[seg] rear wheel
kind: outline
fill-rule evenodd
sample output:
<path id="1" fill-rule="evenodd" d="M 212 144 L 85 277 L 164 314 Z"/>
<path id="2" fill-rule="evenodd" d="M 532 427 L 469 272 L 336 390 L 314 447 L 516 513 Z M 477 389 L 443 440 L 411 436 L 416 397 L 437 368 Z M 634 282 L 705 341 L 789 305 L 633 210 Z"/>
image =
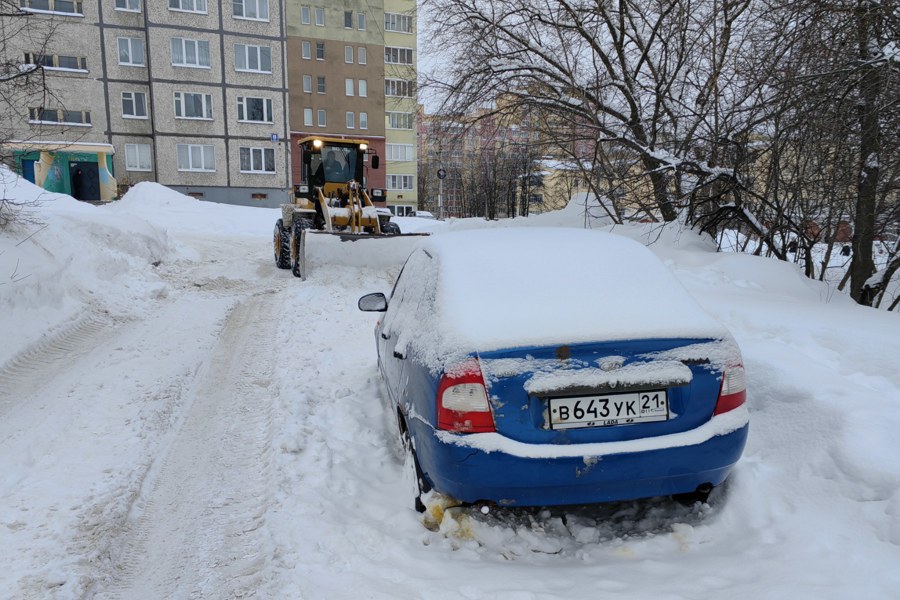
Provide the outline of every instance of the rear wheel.
<path id="1" fill-rule="evenodd" d="M 289 265 L 294 276 L 299 277 L 303 277 L 304 261 L 302 243 L 302 230 L 312 228 L 312 221 L 308 219 L 295 217 L 293 223 L 290 239 L 290 260 Z"/>
<path id="2" fill-rule="evenodd" d="M 401 441 L 404 453 L 404 481 L 409 492 L 413 499 L 413 507 L 417 512 L 423 513 L 427 510 L 422 500 L 422 496 L 431 490 L 431 486 L 426 479 L 419 465 L 416 454 L 410 435 L 402 420 L 400 425 L 401 429 L 400 433 Z"/>
<path id="3" fill-rule="evenodd" d="M 283 219 L 278 219 L 275 226 L 274 233 L 274 258 L 277 268 L 284 269 L 290 268 L 290 252 L 291 236 L 289 230 L 283 226 Z"/>
<path id="4" fill-rule="evenodd" d="M 381 230 L 383 234 L 392 235 L 397 235 L 401 234 L 401 230 L 397 224 L 393 222 L 388 222 L 381 226 Z"/>

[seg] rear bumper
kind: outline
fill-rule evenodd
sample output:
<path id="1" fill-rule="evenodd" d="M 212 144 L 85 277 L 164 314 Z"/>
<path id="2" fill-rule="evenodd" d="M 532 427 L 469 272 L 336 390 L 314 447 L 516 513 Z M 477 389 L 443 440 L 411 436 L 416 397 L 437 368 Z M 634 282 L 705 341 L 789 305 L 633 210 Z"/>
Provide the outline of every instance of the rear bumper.
<path id="1" fill-rule="evenodd" d="M 665 446 L 665 440 L 657 438 L 643 450 L 635 445 L 633 451 L 620 452 L 624 447 L 611 444 L 588 444 L 565 447 L 563 452 L 557 447 L 530 446 L 534 452 L 523 452 L 523 444 L 494 444 L 500 448 L 478 448 L 473 436 L 492 436 L 491 441 L 496 442 L 498 434 L 477 434 L 458 436 L 441 432 L 436 435 L 428 424 L 414 421 L 414 434 L 420 465 L 435 489 L 465 502 L 490 501 L 509 506 L 543 506 L 608 502 L 692 492 L 703 483 L 718 485 L 722 483 L 740 457 L 746 442 L 749 426 L 744 418 L 743 425 L 724 433 L 686 443 L 681 438 L 676 445 Z M 542 449 L 549 450 L 544 456 L 538 455 Z"/>

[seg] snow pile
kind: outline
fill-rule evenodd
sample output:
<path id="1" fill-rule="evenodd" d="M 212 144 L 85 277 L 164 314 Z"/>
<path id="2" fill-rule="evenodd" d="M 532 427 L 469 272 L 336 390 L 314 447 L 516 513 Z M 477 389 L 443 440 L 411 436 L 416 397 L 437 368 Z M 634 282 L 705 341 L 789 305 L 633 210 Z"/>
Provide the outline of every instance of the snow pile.
<path id="1" fill-rule="evenodd" d="M 372 326 L 377 316 L 356 311 L 356 298 L 369 291 L 389 291 L 399 265 L 315 268 L 303 284 L 272 264 L 271 233 L 277 211 L 198 202 L 149 183 L 136 186 L 122 202 L 96 208 L 16 182 L 7 184 L 7 194 L 43 199 L 35 214 L 47 226 L 0 231 L 0 596 L 12 598 L 147 597 L 226 597 L 243 596 L 351 599 L 541 598 L 545 600 L 608 597 L 695 599 L 724 594 L 729 598 L 896 598 L 900 583 L 900 333 L 896 314 L 860 307 L 781 261 L 710 251 L 708 239 L 656 225 L 619 226 L 613 230 L 648 245 L 703 308 L 731 331 L 744 353 L 751 420 L 749 444 L 727 487 L 714 491 L 710 504 L 682 507 L 666 499 L 567 509 L 490 511 L 435 506 L 428 530 L 407 502 L 394 422 L 379 381 Z M 453 219 L 440 226 L 447 231 L 584 222 L 564 212 L 499 223 Z M 161 563 L 140 576 L 186 564 L 176 579 L 157 579 L 158 588 L 117 587 L 117 578 L 152 559 Z M 51 353 L 28 351 L 43 339 L 77 326 L 87 315 L 101 323 L 86 346 L 70 336 Z M 210 452 L 194 473 L 182 453 L 196 437 Z M 188 543 L 146 549 L 160 531 L 178 531 Z M 185 497 L 160 496 L 160 480 Z M 163 477 L 174 464 L 185 479 Z M 179 514 L 197 514 L 199 520 L 176 520 Z M 171 512 L 174 522 L 154 523 Z"/>

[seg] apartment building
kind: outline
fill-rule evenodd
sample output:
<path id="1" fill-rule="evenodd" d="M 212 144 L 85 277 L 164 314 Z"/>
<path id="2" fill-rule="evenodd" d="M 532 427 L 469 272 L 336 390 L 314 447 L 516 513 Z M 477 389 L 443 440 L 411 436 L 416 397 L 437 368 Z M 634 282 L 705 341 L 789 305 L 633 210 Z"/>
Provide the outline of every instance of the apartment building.
<path id="1" fill-rule="evenodd" d="M 293 141 L 314 135 L 363 140 L 369 145 L 369 153 L 379 155 L 380 169 L 366 169 L 365 187 L 388 190 L 386 205 L 398 214 L 407 214 L 416 208 L 416 67 L 415 0 L 288 0 L 287 11 L 288 64 L 291 111 L 289 121 Z M 296 151 L 293 155 L 293 180 L 295 185 L 307 183 L 301 154 Z"/>
<path id="2" fill-rule="evenodd" d="M 52 22 L 52 36 L 43 40 L 29 33 L 45 28 L 22 27 L 7 47 L 20 49 L 25 62 L 44 67 L 51 95 L 31 98 L 27 119 L 17 119 L 10 112 L 5 115 L 13 152 L 20 172 L 48 190 L 68 193 L 84 199 L 111 199 L 124 186 L 153 180 L 199 198 L 229 203 L 276 206 L 287 199 L 290 189 L 290 160 L 284 0 L 83 0 L 21 0 L 21 9 L 34 23 Z"/>
<path id="3" fill-rule="evenodd" d="M 384 0 L 384 59 L 385 65 L 384 82 L 385 100 L 387 204 L 395 214 L 402 215 L 408 214 L 418 208 L 417 179 L 417 128 L 416 124 L 418 109 L 416 88 L 417 72 L 417 61 L 416 4 L 415 0 Z"/>

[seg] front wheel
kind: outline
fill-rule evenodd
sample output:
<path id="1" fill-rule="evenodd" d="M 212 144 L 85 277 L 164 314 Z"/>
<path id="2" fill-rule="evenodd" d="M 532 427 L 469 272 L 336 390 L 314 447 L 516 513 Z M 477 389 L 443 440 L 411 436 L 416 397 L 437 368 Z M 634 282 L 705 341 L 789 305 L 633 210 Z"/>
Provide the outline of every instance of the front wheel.
<path id="1" fill-rule="evenodd" d="M 283 226 L 283 220 L 278 218 L 274 230 L 274 259 L 277 268 L 282 269 L 290 268 L 290 251 L 291 239 L 290 231 Z"/>
<path id="2" fill-rule="evenodd" d="M 381 230 L 383 234 L 390 235 L 400 235 L 401 231 L 399 227 L 400 226 L 393 222 L 388 222 L 381 226 Z"/>
<path id="3" fill-rule="evenodd" d="M 303 247 L 302 230 L 312 228 L 312 222 L 308 219 L 295 217 L 293 223 L 290 239 L 290 267 L 293 275 L 302 278 L 304 275 L 303 269 L 305 268 L 305 250 Z"/>

